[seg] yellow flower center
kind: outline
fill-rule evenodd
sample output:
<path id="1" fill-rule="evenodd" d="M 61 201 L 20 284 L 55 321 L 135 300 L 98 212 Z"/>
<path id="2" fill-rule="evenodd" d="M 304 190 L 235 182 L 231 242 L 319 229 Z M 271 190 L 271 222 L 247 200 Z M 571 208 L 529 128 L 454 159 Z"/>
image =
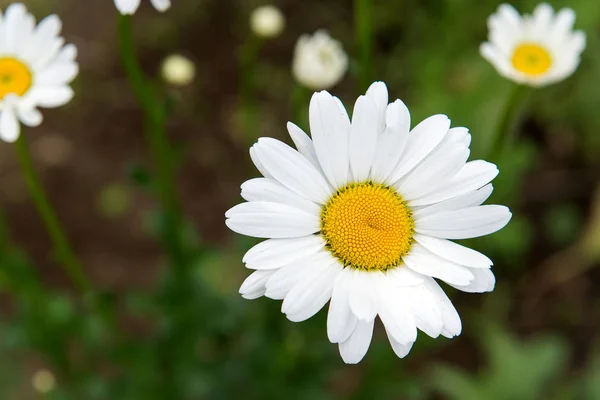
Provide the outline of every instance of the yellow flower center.
<path id="1" fill-rule="evenodd" d="M 328 250 L 346 266 L 367 270 L 379 270 L 383 271 L 402 264 L 402 256 L 408 253 L 412 244 L 414 231 L 414 224 L 411 211 L 403 199 L 393 188 L 370 182 L 351 184 L 337 191 L 322 209 L 321 216 L 321 232 L 326 241 Z"/>
<path id="2" fill-rule="evenodd" d="M 512 63 L 515 69 L 529 76 L 538 76 L 547 72 L 550 68 L 552 64 L 552 59 L 550 53 L 545 48 L 533 43 L 523 43 L 516 48 L 512 57 Z"/>
<path id="3" fill-rule="evenodd" d="M 32 74 L 30 70 L 23 62 L 11 57 L 0 58 L 0 100 L 4 98 L 7 94 L 13 93 L 19 96 L 23 95 L 30 89 L 32 82 Z"/>

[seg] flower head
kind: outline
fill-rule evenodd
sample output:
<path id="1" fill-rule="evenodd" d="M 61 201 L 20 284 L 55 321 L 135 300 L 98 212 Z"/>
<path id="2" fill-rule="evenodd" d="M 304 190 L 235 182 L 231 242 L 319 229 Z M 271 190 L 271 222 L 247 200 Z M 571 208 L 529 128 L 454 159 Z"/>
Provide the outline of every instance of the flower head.
<path id="1" fill-rule="evenodd" d="M 534 86 L 543 86 L 560 81 L 571 75 L 577 68 L 580 62 L 580 55 L 585 48 L 586 38 L 582 31 L 573 31 L 575 16 L 573 10 L 567 8 L 561 9 L 556 15 L 550 5 L 543 3 L 537 6 L 532 15 L 520 15 L 511 5 L 505 4 L 500 5 L 496 14 L 491 15 L 488 20 L 489 32 L 489 41 L 482 44 L 480 49 L 481 55 L 495 67 L 499 74 L 518 83 Z"/>
<path id="2" fill-rule="evenodd" d="M 141 0 L 114 0 L 115 5 L 120 13 L 124 15 L 130 15 L 134 14 L 137 10 L 140 4 Z M 171 0 L 150 0 L 155 9 L 161 12 L 164 12 L 171 7 Z"/>
<path id="3" fill-rule="evenodd" d="M 20 130 L 19 122 L 29 126 L 38 126 L 42 121 L 42 115 L 37 107 L 45 107 L 49 108 L 61 106 L 70 101 L 74 93 L 69 85 L 78 73 L 78 65 L 75 60 L 77 53 L 77 48 L 73 44 L 64 45 L 64 39 L 60 37 L 61 21 L 56 15 L 47 16 L 36 27 L 34 17 L 22 3 L 12 3 L 0 20 L 0 27 L 4 33 L 0 53 L 0 139 L 7 142 L 13 142 L 18 138 Z"/>
<path id="4" fill-rule="evenodd" d="M 307 35 L 301 36 L 296 45 L 293 61 L 292 71 L 295 78 L 299 83 L 313 90 L 319 90 L 328 89 L 334 86 L 343 78 L 348 68 L 348 57 L 340 42 L 334 39 L 324 30 L 319 30 L 311 36 Z"/>
<path id="5" fill-rule="evenodd" d="M 196 67 L 192 61 L 186 57 L 178 54 L 172 54 L 165 59 L 162 64 L 161 70 L 163 78 L 167 83 L 177 86 L 185 86 L 191 84 L 195 77 L 196 71 Z"/>
<path id="6" fill-rule="evenodd" d="M 263 177 L 249 180 L 242 185 L 242 196 L 247 202 L 235 206 L 226 213 L 226 225 L 236 233 L 268 239 L 249 250 L 243 260 L 248 268 L 255 270 L 242 285 L 240 291 L 244 298 L 253 299 L 264 295 L 273 299 L 283 299 L 282 310 L 291 321 L 302 321 L 312 317 L 330 300 L 327 326 L 329 341 L 337 343 L 342 357 L 346 363 L 358 363 L 368 351 L 376 317 L 382 320 L 393 349 L 399 357 L 405 357 L 416 339 L 418 328 L 432 337 L 442 335 L 450 338 L 461 333 L 461 321 L 453 305 L 438 284 L 436 278 L 466 293 L 492 291 L 496 280 L 490 269 L 492 262 L 485 255 L 451 241 L 487 235 L 504 227 L 512 217 L 510 211 L 501 205 L 482 205 L 492 192 L 491 182 L 499 172 L 496 166 L 482 160 L 469 161 L 470 134 L 466 128 L 450 128 L 450 121 L 444 114 L 429 117 L 410 130 L 410 113 L 400 99 L 389 105 L 386 85 L 377 81 L 356 101 L 351 121 L 340 100 L 324 91 L 313 95 L 309 111 L 311 138 L 294 124 L 288 123 L 288 130 L 297 150 L 275 139 L 261 138 L 250 150 L 251 158 Z"/>
<path id="7" fill-rule="evenodd" d="M 257 7 L 251 14 L 250 19 L 250 25 L 253 32 L 258 36 L 266 38 L 272 38 L 278 36 L 283 31 L 285 24 L 285 19 L 281 11 L 276 7 L 269 5 Z"/>

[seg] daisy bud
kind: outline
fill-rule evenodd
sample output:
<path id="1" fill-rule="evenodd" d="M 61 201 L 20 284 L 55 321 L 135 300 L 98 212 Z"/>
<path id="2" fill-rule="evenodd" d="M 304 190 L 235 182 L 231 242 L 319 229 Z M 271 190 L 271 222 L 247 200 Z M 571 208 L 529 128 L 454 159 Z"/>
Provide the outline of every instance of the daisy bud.
<path id="1" fill-rule="evenodd" d="M 272 38 L 278 36 L 283 31 L 285 24 L 285 19 L 281 11 L 276 7 L 269 5 L 257 7 L 250 15 L 250 25 L 252 30 L 257 36 L 265 38 Z"/>
<path id="2" fill-rule="evenodd" d="M 161 71 L 163 79 L 168 83 L 175 86 L 185 86 L 191 84 L 195 77 L 196 69 L 195 64 L 190 60 L 184 56 L 178 54 L 174 54 L 169 56 L 163 61 Z"/>

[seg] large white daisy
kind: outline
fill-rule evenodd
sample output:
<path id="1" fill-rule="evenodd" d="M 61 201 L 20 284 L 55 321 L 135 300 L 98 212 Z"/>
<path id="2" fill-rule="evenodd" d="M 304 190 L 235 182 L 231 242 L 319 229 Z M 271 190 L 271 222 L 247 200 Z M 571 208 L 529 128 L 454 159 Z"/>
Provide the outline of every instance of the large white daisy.
<path id="1" fill-rule="evenodd" d="M 330 342 L 337 343 L 344 362 L 357 363 L 362 359 L 370 344 L 375 320 L 378 315 L 385 327 L 391 345 L 399 357 L 406 356 L 417 336 L 417 328 L 432 336 L 452 337 L 461 333 L 461 321 L 454 307 L 435 279 L 467 292 L 485 292 L 494 289 L 495 279 L 490 269 L 492 262 L 484 255 L 449 240 L 483 236 L 501 229 L 512 218 L 508 207 L 482 204 L 492 192 L 491 180 L 499 173 L 496 165 L 480 160 L 468 162 L 470 135 L 466 128 L 450 128 L 450 120 L 444 115 L 433 115 L 410 130 L 410 113 L 400 99 L 390 104 L 385 83 L 376 82 L 356 102 L 351 121 L 340 100 L 324 91 L 314 94 L 310 103 L 310 127 L 312 139 L 297 126 L 289 122 L 288 129 L 297 150 L 275 139 L 261 137 L 250 151 L 251 158 L 263 177 L 249 180 L 242 185 L 242 196 L 247 202 L 235 206 L 226 213 L 226 225 L 234 231 L 249 236 L 268 239 L 249 250 L 243 260 L 248 268 L 255 270 L 242 285 L 240 292 L 247 300 L 263 296 L 283 300 L 282 310 L 292 322 L 306 320 L 315 314 L 330 300 L 327 327 Z"/>
<path id="2" fill-rule="evenodd" d="M 580 62 L 580 55 L 585 48 L 586 38 L 582 31 L 573 31 L 573 25 L 575 21 L 575 14 L 572 9 L 564 8 L 555 14 L 551 6 L 545 3 L 537 5 L 532 15 L 521 16 L 510 4 L 501 4 L 496 14 L 491 15 L 488 20 L 489 32 L 489 41 L 482 44 L 480 49 L 482 56 L 486 59 L 495 67 L 499 74 L 518 83 L 534 86 L 542 86 L 560 81 L 571 75 L 577 68 Z"/>
<path id="3" fill-rule="evenodd" d="M 135 13 L 140 6 L 141 0 L 114 0 L 115 5 L 121 14 L 126 15 L 131 15 Z M 171 7 L 171 0 L 150 0 L 155 9 L 161 12 L 164 12 Z"/>
<path id="4" fill-rule="evenodd" d="M 29 126 L 38 126 L 42 121 L 42 115 L 36 107 L 45 107 L 49 108 L 61 106 L 71 100 L 74 91 L 68 86 L 78 73 L 78 66 L 75 60 L 77 53 L 76 47 L 72 44 L 64 45 L 64 39 L 60 37 L 61 21 L 56 15 L 48 16 L 36 26 L 34 17 L 22 3 L 13 3 L 7 9 L 4 15 L 0 15 L 0 139 L 12 143 L 18 138 L 20 130 L 19 122 Z"/>

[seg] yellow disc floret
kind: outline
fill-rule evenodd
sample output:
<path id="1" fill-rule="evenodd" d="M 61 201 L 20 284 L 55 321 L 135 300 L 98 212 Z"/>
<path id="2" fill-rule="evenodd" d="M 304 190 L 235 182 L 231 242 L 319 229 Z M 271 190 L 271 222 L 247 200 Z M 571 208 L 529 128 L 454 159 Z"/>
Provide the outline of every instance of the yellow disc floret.
<path id="1" fill-rule="evenodd" d="M 515 48 L 512 58 L 512 64 L 515 69 L 529 76 L 538 76 L 547 72 L 550 68 L 552 64 L 552 58 L 549 52 L 543 47 L 534 43 L 523 43 Z"/>
<path id="2" fill-rule="evenodd" d="M 0 101 L 8 94 L 12 93 L 21 96 L 27 92 L 31 86 L 32 82 L 32 74 L 30 70 L 23 62 L 11 57 L 0 58 Z"/>
<path id="3" fill-rule="evenodd" d="M 347 266 L 365 270 L 386 270 L 402 264 L 402 258 L 410 249 L 414 232 L 414 224 L 411 211 L 404 200 L 393 188 L 370 182 L 351 184 L 337 191 L 322 209 L 321 216 L 321 232 L 326 241 L 328 250 Z"/>

